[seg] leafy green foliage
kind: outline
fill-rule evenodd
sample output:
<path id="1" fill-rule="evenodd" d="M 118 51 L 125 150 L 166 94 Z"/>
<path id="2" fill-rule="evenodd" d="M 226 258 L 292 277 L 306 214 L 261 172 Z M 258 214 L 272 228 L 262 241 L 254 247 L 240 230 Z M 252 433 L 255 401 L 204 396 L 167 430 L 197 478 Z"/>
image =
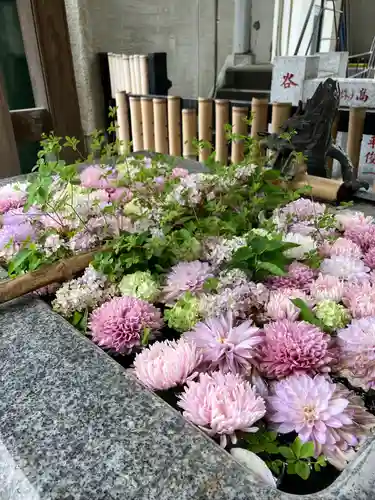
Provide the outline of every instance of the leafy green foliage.
<path id="1" fill-rule="evenodd" d="M 302 299 L 298 298 L 294 299 L 291 299 L 292 303 L 297 307 L 300 309 L 300 319 L 316 326 L 323 330 L 325 330 L 325 326 L 324 326 L 323 322 L 318 319 L 313 312 L 309 307 Z"/>

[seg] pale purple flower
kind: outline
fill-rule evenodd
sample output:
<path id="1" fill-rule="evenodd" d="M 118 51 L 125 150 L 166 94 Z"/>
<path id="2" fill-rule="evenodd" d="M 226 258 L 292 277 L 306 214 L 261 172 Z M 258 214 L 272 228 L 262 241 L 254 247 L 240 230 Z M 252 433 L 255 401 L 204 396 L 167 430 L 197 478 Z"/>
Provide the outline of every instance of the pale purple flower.
<path id="1" fill-rule="evenodd" d="M 124 354 L 130 353 L 135 348 L 141 345 L 142 336 L 146 328 L 151 333 L 159 331 L 163 324 L 160 311 L 151 304 L 142 300 L 131 297 L 121 297 L 119 298 L 114 298 L 93 311 L 90 316 L 89 327 L 92 333 L 92 338 L 99 346 L 114 350 L 119 353 Z"/>
<path id="2" fill-rule="evenodd" d="M 288 270 L 288 274 L 293 280 L 295 285 L 294 286 L 299 289 L 308 290 L 310 285 L 315 277 L 316 272 L 306 265 L 296 261 L 289 265 Z"/>
<path id="3" fill-rule="evenodd" d="M 22 184 L 8 184 L 0 188 L 0 214 L 3 214 L 12 209 L 16 209 L 23 206 L 26 202 L 27 198 L 27 193 L 26 191 L 28 186 L 27 182 Z"/>
<path id="4" fill-rule="evenodd" d="M 288 276 L 275 276 L 269 277 L 266 281 L 266 286 L 272 290 L 279 290 L 283 288 L 294 288 L 296 285 L 294 278 L 292 276 L 286 275 Z"/>
<path id="5" fill-rule="evenodd" d="M 318 302 L 326 300 L 332 300 L 339 303 L 342 299 L 344 294 L 344 282 L 335 276 L 319 274 L 318 278 L 310 285 L 310 293 L 313 298 Z"/>
<path id="6" fill-rule="evenodd" d="M 317 375 L 313 378 L 305 374 L 300 375 L 294 375 L 271 385 L 271 394 L 267 399 L 267 418 L 276 431 L 283 434 L 293 432 L 297 433 L 302 442 L 313 441 L 315 445 L 334 445 L 338 440 L 337 429 L 352 425 L 352 420 L 346 412 L 349 402 L 347 398 L 335 396 L 336 385 L 322 375 Z M 348 436 L 353 443 L 352 436 Z"/>
<path id="7" fill-rule="evenodd" d="M 163 289 L 163 294 L 165 303 L 172 303 L 180 298 L 185 292 L 198 292 L 202 291 L 206 280 L 213 277 L 210 265 L 208 263 L 197 260 L 190 262 L 181 262 L 173 267 L 167 277 L 166 283 Z"/>
<path id="8" fill-rule="evenodd" d="M 317 217 L 319 215 L 323 215 L 327 207 L 323 204 L 315 202 L 308 198 L 299 198 L 298 200 L 291 202 L 284 207 L 280 210 L 281 214 L 285 216 L 290 216 L 296 220 L 302 221 Z"/>
<path id="9" fill-rule="evenodd" d="M 149 388 L 153 390 L 166 390 L 186 383 L 186 381 L 197 376 L 197 368 L 201 360 L 201 355 L 195 345 L 187 342 L 182 338 L 177 341 L 172 341 L 156 342 L 136 355 L 134 362 L 135 374 L 140 381 Z"/>
<path id="10" fill-rule="evenodd" d="M 188 420 L 198 426 L 211 436 L 220 436 L 220 443 L 224 448 L 227 444 L 228 436 L 233 444 L 237 442 L 236 431 L 249 432 L 255 432 L 259 429 L 253 425 L 265 415 L 265 403 L 262 397 L 258 396 L 251 384 L 237 375 L 230 373 L 215 372 L 211 374 L 201 373 L 198 381 L 188 381 L 185 390 L 179 397 L 178 405 L 183 411 L 183 416 Z"/>
<path id="11" fill-rule="evenodd" d="M 291 374 L 304 373 L 329 372 L 334 361 L 335 354 L 330 336 L 326 334 L 315 326 L 309 323 L 302 321 L 279 320 L 268 324 L 264 326 L 265 341 L 258 348 L 257 362 L 262 373 L 269 378 L 282 378 Z"/>
<path id="12" fill-rule="evenodd" d="M 337 337 L 337 341 L 339 348 L 339 373 L 348 379 L 353 386 L 360 387 L 365 390 L 375 387 L 375 315 L 370 317 L 355 319 L 345 328 L 338 331 Z"/>
<path id="13" fill-rule="evenodd" d="M 231 312 L 226 315 L 219 318 L 211 318 L 203 322 L 198 323 L 192 331 L 184 334 L 184 338 L 196 345 L 202 354 L 202 361 L 208 370 L 212 370 L 219 369 L 225 373 L 229 372 L 242 374 L 246 374 L 250 369 L 250 364 L 255 352 L 255 347 L 260 345 L 263 340 L 263 333 L 249 321 L 242 322 L 237 326 L 233 326 L 233 316 Z"/>
<path id="14" fill-rule="evenodd" d="M 289 231 L 293 233 L 297 233 L 306 236 L 310 236 L 314 235 L 315 232 L 316 234 L 316 227 L 307 222 L 298 222 L 293 224 L 289 227 Z"/>
<path id="15" fill-rule="evenodd" d="M 25 222 L 18 225 L 7 226 L 3 226 L 0 230 L 0 249 L 2 249 L 11 242 L 16 243 L 23 243 L 29 240 L 34 240 L 36 236 L 36 231 L 30 222 Z"/>
<path id="16" fill-rule="evenodd" d="M 330 248 L 330 256 L 342 256 L 355 259 L 356 260 L 361 259 L 363 255 L 362 251 L 359 245 L 350 240 L 346 238 L 339 238 L 335 241 L 334 241 Z"/>
<path id="17" fill-rule="evenodd" d="M 353 318 L 361 318 L 371 316 L 375 316 L 375 285 L 369 281 L 364 281 L 362 282 L 349 284 L 345 287 L 342 301 L 349 310 Z"/>
<path id="18" fill-rule="evenodd" d="M 362 260 L 358 259 L 354 259 L 349 257 L 339 256 L 335 256 L 323 260 L 320 266 L 320 272 L 325 275 L 329 275 L 337 277 L 337 278 L 349 281 L 354 280 L 360 280 L 367 279 L 367 274 L 370 270 L 370 268 L 366 266 Z"/>
<path id="19" fill-rule="evenodd" d="M 375 246 L 368 250 L 364 256 L 364 260 L 363 258 L 365 264 L 372 269 L 375 269 Z"/>
<path id="20" fill-rule="evenodd" d="M 78 251 L 86 251 L 96 247 L 100 241 L 98 235 L 89 232 L 84 230 L 75 234 L 68 242 L 68 246 L 73 252 Z"/>
<path id="21" fill-rule="evenodd" d="M 32 221 L 36 221 L 40 219 L 41 214 L 40 210 L 34 207 L 33 207 L 28 210 L 24 212 L 23 208 L 21 208 L 10 210 L 2 216 L 2 222 L 4 226 L 10 226 L 17 225 L 25 223 L 31 223 Z"/>
<path id="22" fill-rule="evenodd" d="M 348 210 L 344 210 L 336 212 L 335 217 L 338 229 L 345 231 L 354 227 L 363 226 L 368 226 L 373 223 L 373 218 L 369 216 L 366 217 L 363 212 Z"/>

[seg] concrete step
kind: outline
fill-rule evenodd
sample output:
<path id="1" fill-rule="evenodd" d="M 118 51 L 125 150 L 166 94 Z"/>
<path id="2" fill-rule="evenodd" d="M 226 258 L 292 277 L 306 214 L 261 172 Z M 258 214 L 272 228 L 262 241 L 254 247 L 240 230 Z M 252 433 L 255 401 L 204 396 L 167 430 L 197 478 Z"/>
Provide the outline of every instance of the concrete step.
<path id="1" fill-rule="evenodd" d="M 216 94 L 216 98 L 221 99 L 225 99 L 237 101 L 251 101 L 253 97 L 258 98 L 270 98 L 270 91 L 268 90 L 247 89 L 241 88 L 219 88 Z"/>
<path id="2" fill-rule="evenodd" d="M 260 90 L 267 90 L 271 88 L 272 76 L 272 65 L 253 65 L 249 66 L 228 68 L 225 77 L 225 82 L 223 87 L 228 88 L 238 88 Z"/>

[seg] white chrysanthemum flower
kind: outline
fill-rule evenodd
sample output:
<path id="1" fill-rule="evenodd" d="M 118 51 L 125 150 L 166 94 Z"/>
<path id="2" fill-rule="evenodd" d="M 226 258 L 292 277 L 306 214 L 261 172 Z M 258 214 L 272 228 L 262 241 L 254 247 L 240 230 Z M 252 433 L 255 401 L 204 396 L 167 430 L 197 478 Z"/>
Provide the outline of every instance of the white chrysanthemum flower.
<path id="1" fill-rule="evenodd" d="M 298 260 L 303 260 L 306 258 L 307 254 L 316 249 L 317 245 L 314 239 L 310 236 L 297 233 L 287 233 L 283 238 L 283 242 L 293 243 L 299 245 L 298 247 L 292 248 L 284 252 L 287 257 Z"/>

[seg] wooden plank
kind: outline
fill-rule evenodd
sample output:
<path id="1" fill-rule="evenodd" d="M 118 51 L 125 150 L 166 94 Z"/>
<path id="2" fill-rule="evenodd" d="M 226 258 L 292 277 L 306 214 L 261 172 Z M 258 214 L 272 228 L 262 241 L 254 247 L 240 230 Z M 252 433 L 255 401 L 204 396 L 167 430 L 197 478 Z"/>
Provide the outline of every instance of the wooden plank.
<path id="1" fill-rule="evenodd" d="M 81 141 L 80 148 L 84 153 L 84 139 L 80 116 L 79 105 L 74 72 L 64 0 L 17 0 L 17 4 L 28 64 L 32 82 L 36 106 L 48 109 L 51 115 L 53 130 L 57 136 L 73 136 Z M 66 154 L 65 160 L 73 160 L 75 155 L 72 151 Z"/>
<path id="2" fill-rule="evenodd" d="M 20 166 L 16 142 L 14 135 L 12 123 L 10 114 L 3 90 L 2 83 L 0 77 L 0 178 L 3 178 L 20 174 Z"/>
<path id="3" fill-rule="evenodd" d="M 17 143 L 20 142 L 36 142 L 41 140 L 42 133 L 49 133 L 52 129 L 52 122 L 50 114 L 48 110 L 43 108 L 32 108 L 28 109 L 14 110 L 10 111 L 14 134 Z"/>

